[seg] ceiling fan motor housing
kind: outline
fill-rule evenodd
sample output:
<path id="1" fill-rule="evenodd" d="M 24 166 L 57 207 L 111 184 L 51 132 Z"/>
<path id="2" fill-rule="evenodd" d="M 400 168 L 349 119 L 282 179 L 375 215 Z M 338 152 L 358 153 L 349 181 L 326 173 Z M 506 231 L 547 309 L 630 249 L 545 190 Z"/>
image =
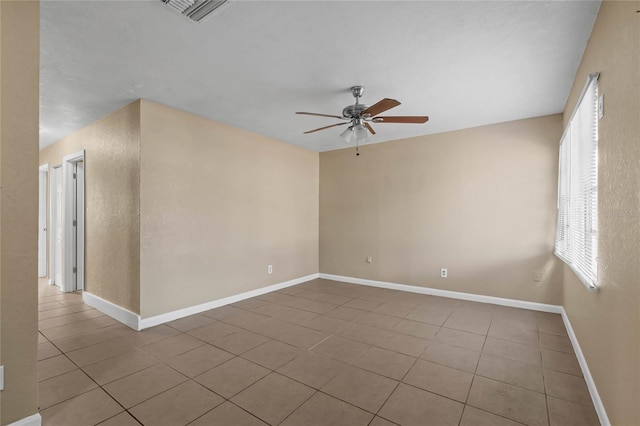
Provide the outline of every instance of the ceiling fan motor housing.
<path id="1" fill-rule="evenodd" d="M 344 108 L 342 112 L 344 118 L 359 118 L 362 112 L 363 111 L 370 107 L 369 106 L 364 104 L 356 104 L 354 105 L 350 105 Z"/>

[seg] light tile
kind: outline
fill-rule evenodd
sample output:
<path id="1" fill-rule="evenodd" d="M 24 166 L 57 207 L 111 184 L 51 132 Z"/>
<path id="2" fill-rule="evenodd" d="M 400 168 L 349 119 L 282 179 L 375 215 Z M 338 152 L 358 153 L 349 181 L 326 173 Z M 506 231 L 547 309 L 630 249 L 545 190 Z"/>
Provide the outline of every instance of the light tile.
<path id="1" fill-rule="evenodd" d="M 482 352 L 512 360 L 523 362 L 537 367 L 541 367 L 541 359 L 539 349 L 536 347 L 489 337 L 488 336 Z"/>
<path id="2" fill-rule="evenodd" d="M 347 321 L 353 321 L 365 315 L 366 315 L 367 311 L 357 309 L 344 306 L 340 306 L 325 314 L 328 316 L 340 319 Z"/>
<path id="3" fill-rule="evenodd" d="M 413 310 L 413 311 L 406 316 L 406 319 L 431 324 L 437 326 L 442 326 L 447 319 L 452 314 L 453 310 L 448 308 L 440 307 L 430 304 L 426 304 Z"/>
<path id="4" fill-rule="evenodd" d="M 365 324 L 361 324 L 356 322 L 353 322 L 348 324 L 342 329 L 338 331 L 340 335 L 369 345 L 374 344 L 383 336 L 386 334 L 386 330 L 372 327 Z"/>
<path id="5" fill-rule="evenodd" d="M 547 396 L 547 401 L 551 426 L 599 426 L 600 422 L 596 412 L 592 405 L 585 405 L 568 401 L 550 396 Z"/>
<path id="6" fill-rule="evenodd" d="M 231 399 L 233 403 L 243 408 L 269 424 L 278 424 L 309 398 L 316 390 L 276 373 L 272 373 L 267 376 L 243 391 Z"/>
<path id="7" fill-rule="evenodd" d="M 38 362 L 38 373 L 39 381 L 43 381 L 55 377 L 73 370 L 77 369 L 77 366 L 70 361 L 65 355 L 58 355 L 53 357 L 47 358 Z"/>
<path id="8" fill-rule="evenodd" d="M 230 398 L 251 385 L 265 376 L 269 374 L 269 370 L 256 364 L 238 357 L 236 357 L 194 378 L 194 380 L 226 398 Z"/>
<path id="9" fill-rule="evenodd" d="M 253 323 L 245 327 L 248 330 L 253 332 L 264 336 L 270 338 L 276 338 L 294 328 L 294 325 L 281 320 L 276 318 L 269 318 L 265 320 Z"/>
<path id="10" fill-rule="evenodd" d="M 284 426 L 301 426 L 299 425 L 312 426 L 346 425 L 353 426 L 367 426 L 373 417 L 373 415 L 352 405 L 322 393 L 318 392 L 311 397 L 301 406 L 292 413 L 281 425 Z"/>
<path id="11" fill-rule="evenodd" d="M 473 378 L 473 374 L 427 361 L 418 360 L 404 377 L 403 382 L 437 394 L 465 403 Z"/>
<path id="12" fill-rule="evenodd" d="M 140 426 L 140 423 L 135 420 L 128 412 L 123 412 L 102 422 L 98 426 Z"/>
<path id="13" fill-rule="evenodd" d="M 189 331 L 188 334 L 210 344 L 219 339 L 232 334 L 242 330 L 239 328 L 231 325 L 224 322 L 219 321 L 210 325 L 202 327 Z"/>
<path id="14" fill-rule="evenodd" d="M 306 327 L 310 328 L 330 334 L 338 331 L 350 323 L 348 321 L 339 319 L 324 315 L 321 315 L 303 324 Z"/>
<path id="15" fill-rule="evenodd" d="M 163 324 L 123 336 L 124 339 L 133 345 L 139 347 L 143 347 L 162 340 L 177 335 L 181 331 Z"/>
<path id="16" fill-rule="evenodd" d="M 187 381 L 140 404 L 129 410 L 131 414 L 137 418 L 140 422 L 146 425 L 161 426 L 181 426 L 187 424 L 224 402 L 222 398 L 196 383 L 192 381 Z"/>
<path id="17" fill-rule="evenodd" d="M 242 357 L 271 370 L 275 370 L 287 363 L 301 354 L 301 350 L 295 347 L 275 340 L 271 340 L 243 354 Z"/>
<path id="18" fill-rule="evenodd" d="M 488 336 L 509 341 L 534 346 L 538 346 L 538 332 L 517 327 L 510 324 L 506 325 L 500 325 L 494 322 L 489 329 Z"/>
<path id="19" fill-rule="evenodd" d="M 543 333 L 539 333 L 539 340 L 541 349 L 546 349 L 568 353 L 574 354 L 574 350 L 570 340 L 569 340 L 568 336 L 560 335 L 556 335 Z"/>
<path id="20" fill-rule="evenodd" d="M 283 366 L 277 370 L 279 373 L 305 384 L 316 389 L 319 389 L 331 380 L 348 366 L 345 364 L 328 357 L 310 352 L 306 352 Z"/>
<path id="21" fill-rule="evenodd" d="M 539 392 L 544 393 L 544 386 L 542 369 L 525 363 L 499 357 L 484 353 L 481 357 L 475 374 Z"/>
<path id="22" fill-rule="evenodd" d="M 378 340 L 375 344 L 377 346 L 414 357 L 417 357 L 421 355 L 427 346 L 428 342 L 426 339 L 423 339 L 396 332 L 388 332 Z"/>
<path id="23" fill-rule="evenodd" d="M 449 345 L 438 342 L 432 341 L 428 345 L 424 352 L 419 356 L 423 359 L 472 373 L 476 371 L 476 367 L 481 353 L 476 351 L 472 351 L 464 348 Z"/>
<path id="24" fill-rule="evenodd" d="M 269 340 L 269 338 L 246 331 L 238 331 L 227 336 L 214 340 L 212 344 L 224 350 L 232 353 L 236 355 L 239 355 L 252 349 L 264 343 Z"/>
<path id="25" fill-rule="evenodd" d="M 582 376 L 582 371 L 576 357 L 573 353 L 567 353 L 554 351 L 543 349 L 541 351 L 543 368 L 547 369 L 575 375 L 578 376 Z"/>
<path id="26" fill-rule="evenodd" d="M 431 339 L 435 336 L 439 329 L 439 327 L 429 324 L 421 322 L 410 320 L 403 319 L 399 323 L 394 326 L 393 330 L 401 333 L 424 339 Z"/>
<path id="27" fill-rule="evenodd" d="M 397 380 L 401 380 L 414 363 L 416 359 L 412 357 L 395 352 L 375 347 L 371 347 L 353 361 L 351 365 Z"/>
<path id="28" fill-rule="evenodd" d="M 55 341 L 56 346 L 65 353 L 101 343 L 110 340 L 121 337 L 124 338 L 138 333 L 123 324 L 118 324 L 112 326 L 104 327 L 92 332 Z"/>
<path id="29" fill-rule="evenodd" d="M 547 415 L 546 402 L 544 394 L 525 389 L 479 376 L 475 376 L 468 399 L 467 404 L 512 420 L 532 426 L 548 426 Z"/>
<path id="30" fill-rule="evenodd" d="M 388 378 L 353 367 L 345 370 L 337 375 L 320 390 L 325 393 L 357 406 L 372 413 L 376 413 L 396 387 L 398 382 Z"/>
<path id="31" fill-rule="evenodd" d="M 38 344 L 38 352 L 37 357 L 38 361 L 58 355 L 63 354 L 60 350 L 50 342 L 46 341 L 46 342 Z"/>
<path id="32" fill-rule="evenodd" d="M 290 329 L 276 338 L 278 340 L 303 349 L 309 349 L 324 340 L 329 336 L 328 334 L 304 327 L 294 326 Z"/>
<path id="33" fill-rule="evenodd" d="M 377 415 L 404 426 L 457 426 L 462 414 L 463 408 L 463 404 L 457 402 L 420 389 L 415 388 L 401 383 L 389 398 Z"/>
<path id="34" fill-rule="evenodd" d="M 182 318 L 167 323 L 165 324 L 169 326 L 178 330 L 182 332 L 187 332 L 197 328 L 212 324 L 212 323 L 216 321 L 212 318 L 205 315 L 200 314 L 192 315 Z"/>
<path id="35" fill-rule="evenodd" d="M 381 314 L 374 312 L 369 312 L 364 316 L 357 319 L 356 322 L 372 327 L 381 329 L 390 330 L 400 321 L 400 318 L 388 315 Z"/>
<path id="36" fill-rule="evenodd" d="M 201 346 L 170 359 L 166 360 L 166 364 L 170 366 L 186 376 L 192 378 L 207 371 L 216 366 L 234 357 L 232 354 L 207 344 Z"/>
<path id="37" fill-rule="evenodd" d="M 317 353 L 326 355 L 337 360 L 348 363 L 365 351 L 369 347 L 366 344 L 334 335 L 333 335 L 328 338 L 311 349 Z"/>
<path id="38" fill-rule="evenodd" d="M 69 400 L 40 411 L 42 418 L 42 424 L 48 426 L 80 426 L 93 425 L 101 422 L 123 411 L 123 408 L 100 388 L 97 388 Z"/>
<path id="39" fill-rule="evenodd" d="M 267 426 L 267 424 L 251 414 L 228 401 L 226 401 L 201 417 L 188 425 L 191 426 Z"/>
<path id="40" fill-rule="evenodd" d="M 521 426 L 521 424 L 508 419 L 476 408 L 469 405 L 466 405 L 461 419 L 460 426 Z"/>
<path id="41" fill-rule="evenodd" d="M 543 333 L 564 336 L 568 335 L 562 319 L 561 315 L 543 312 L 537 312 L 538 326 L 538 331 Z"/>
<path id="42" fill-rule="evenodd" d="M 114 357 L 130 351 L 134 350 L 134 346 L 120 338 L 108 340 L 107 341 L 66 353 L 69 358 L 79 366 L 82 367 Z"/>
<path id="43" fill-rule="evenodd" d="M 149 355 L 137 349 L 85 367 L 82 369 L 94 380 L 99 384 L 103 385 L 142 370 L 151 366 L 157 364 L 157 360 Z"/>
<path id="44" fill-rule="evenodd" d="M 104 386 L 104 389 L 115 399 L 126 408 L 130 408 L 187 380 L 187 378 L 169 367 L 160 364 L 153 366 L 110 383 Z"/>
<path id="45" fill-rule="evenodd" d="M 443 327 L 437 333 L 433 340 L 446 344 L 463 348 L 475 351 L 480 351 L 483 347 L 485 340 L 485 336 L 469 332 L 451 329 Z"/>
<path id="46" fill-rule="evenodd" d="M 473 314 L 461 313 L 457 309 L 447 320 L 443 325 L 443 327 L 469 332 L 477 334 L 486 335 L 491 323 L 491 315 L 483 313 L 479 314 Z"/>
<path id="47" fill-rule="evenodd" d="M 561 399 L 586 405 L 592 405 L 591 397 L 583 377 L 568 374 L 545 369 L 543 371 L 545 383 L 545 387 L 547 395 L 553 396 Z"/>
<path id="48" fill-rule="evenodd" d="M 39 409 L 42 410 L 98 387 L 96 383 L 92 381 L 89 377 L 80 370 L 76 369 L 41 382 L 39 384 L 38 401 Z"/>
<path id="49" fill-rule="evenodd" d="M 145 352 L 159 359 L 166 360 L 196 348 L 204 344 L 204 342 L 188 334 L 182 333 L 142 347 L 141 349 Z"/>

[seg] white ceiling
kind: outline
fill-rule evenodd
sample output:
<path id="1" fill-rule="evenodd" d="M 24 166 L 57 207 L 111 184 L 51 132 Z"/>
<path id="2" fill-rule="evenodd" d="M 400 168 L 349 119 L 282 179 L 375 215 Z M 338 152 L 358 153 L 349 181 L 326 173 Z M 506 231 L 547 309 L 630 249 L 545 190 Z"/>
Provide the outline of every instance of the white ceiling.
<path id="1" fill-rule="evenodd" d="M 340 115 L 343 107 L 354 102 L 349 90 L 351 85 L 365 85 L 363 102 L 370 105 L 387 96 L 403 103 L 386 115 L 430 115 L 428 124 L 373 124 L 378 133 L 372 139 L 372 143 L 561 112 L 562 111 L 601 2 L 597 1 L 256 1 L 233 0 L 214 15 L 198 25 L 184 18 L 159 1 L 41 1 L 41 49 L 40 138 L 41 148 L 81 128 L 136 99 L 145 98 L 319 152 L 348 146 L 339 136 L 342 127 L 303 136 L 304 131 L 338 122 L 334 119 L 293 115 L 296 110 Z"/>

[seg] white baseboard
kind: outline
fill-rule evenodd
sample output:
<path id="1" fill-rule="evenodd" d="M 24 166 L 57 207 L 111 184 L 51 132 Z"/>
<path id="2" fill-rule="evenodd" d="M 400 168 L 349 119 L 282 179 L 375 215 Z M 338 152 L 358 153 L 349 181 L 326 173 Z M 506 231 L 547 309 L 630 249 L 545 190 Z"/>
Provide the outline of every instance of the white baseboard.
<path id="1" fill-rule="evenodd" d="M 109 316 L 134 329 L 139 331 L 140 316 L 139 315 L 89 292 L 82 291 L 83 302 Z"/>
<path id="2" fill-rule="evenodd" d="M 588 367 L 587 363 L 569 319 L 563 307 L 561 314 L 571 342 L 589 391 L 591 396 L 592 401 L 600 422 L 604 426 L 610 426 L 611 424 L 602 401 L 596 387 L 595 383 Z"/>
<path id="3" fill-rule="evenodd" d="M 39 413 L 35 414 L 17 421 L 7 425 L 8 426 L 41 426 L 41 417 Z"/>
<path id="4" fill-rule="evenodd" d="M 164 323 L 202 312 L 250 298 L 312 280 L 318 278 L 320 274 L 316 273 L 268 286 L 220 299 L 166 313 L 151 317 L 141 319 L 139 325 L 139 330 L 155 326 Z"/>
<path id="5" fill-rule="evenodd" d="M 591 396 L 596 412 L 602 425 L 607 426 L 611 425 L 584 356 L 565 310 L 562 306 L 495 297 L 415 286 L 357 278 L 320 273 L 319 278 L 357 284 L 404 291 L 444 297 L 499 305 L 533 310 L 561 314 L 575 353 Z"/>
<path id="6" fill-rule="evenodd" d="M 450 298 L 506 306 L 560 314 L 563 311 L 562 306 L 504 298 L 452 291 L 387 282 L 320 273 L 320 278 L 325 279 L 357 284 L 403 291 L 431 295 Z"/>
<path id="7" fill-rule="evenodd" d="M 128 326 L 138 331 L 188 316 L 229 304 L 295 285 L 318 278 L 320 274 L 316 273 L 287 281 L 220 299 L 154 316 L 147 318 L 143 318 L 139 315 L 89 292 L 83 291 L 83 302 Z"/>

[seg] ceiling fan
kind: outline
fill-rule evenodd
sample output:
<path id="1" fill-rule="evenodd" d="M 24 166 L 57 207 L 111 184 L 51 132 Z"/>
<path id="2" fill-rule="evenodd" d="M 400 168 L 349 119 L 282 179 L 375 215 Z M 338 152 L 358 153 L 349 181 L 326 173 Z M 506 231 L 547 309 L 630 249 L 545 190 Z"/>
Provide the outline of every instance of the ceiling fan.
<path id="1" fill-rule="evenodd" d="M 356 144 L 367 140 L 376 133 L 370 123 L 412 123 L 419 124 L 427 122 L 429 118 L 426 116 L 377 116 L 380 114 L 401 104 L 397 100 L 385 98 L 371 106 L 359 103 L 360 98 L 363 94 L 364 90 L 364 86 L 352 86 L 351 91 L 356 100 L 356 104 L 345 107 L 342 112 L 342 116 L 307 112 L 295 112 L 297 114 L 327 117 L 345 120 L 344 122 L 338 123 L 304 132 L 304 134 L 308 134 L 334 127 L 345 125 L 350 125 L 340 136 L 348 142 L 355 140 Z"/>

